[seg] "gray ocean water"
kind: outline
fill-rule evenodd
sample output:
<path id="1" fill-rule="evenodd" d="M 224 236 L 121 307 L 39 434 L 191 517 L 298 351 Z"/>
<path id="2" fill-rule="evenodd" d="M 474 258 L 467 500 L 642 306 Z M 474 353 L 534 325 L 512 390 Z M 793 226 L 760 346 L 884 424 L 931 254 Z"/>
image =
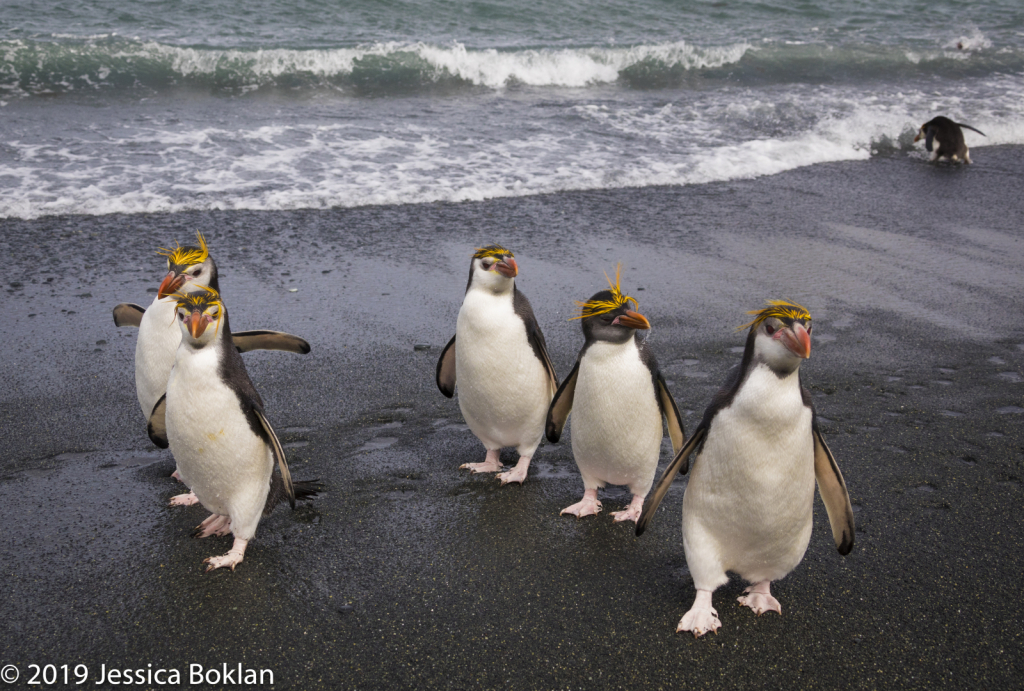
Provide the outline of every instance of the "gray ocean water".
<path id="1" fill-rule="evenodd" d="M 592 2 L 507 0 L 503 2 L 153 2 L 106 0 L 88 3 L 5 2 L 0 7 L 0 217 L 176 211 L 190 209 L 289 209 L 470 200 L 571 190 L 690 184 L 762 176 L 816 163 L 882 156 L 926 156 L 911 140 L 919 124 L 939 113 L 973 125 L 988 136 L 966 135 L 977 162 L 985 146 L 1024 143 L 1024 4 L 1017 0 L 852 2 Z"/>

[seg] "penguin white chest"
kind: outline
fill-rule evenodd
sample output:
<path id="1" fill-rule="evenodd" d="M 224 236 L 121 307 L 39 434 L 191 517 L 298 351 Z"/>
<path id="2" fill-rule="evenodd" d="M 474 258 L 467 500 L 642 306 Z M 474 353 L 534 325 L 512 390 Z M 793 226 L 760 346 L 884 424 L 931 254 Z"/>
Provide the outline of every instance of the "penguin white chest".
<path id="1" fill-rule="evenodd" d="M 594 342 L 585 352 L 580 362 L 571 418 L 571 438 L 574 457 L 585 479 L 589 476 L 601 483 L 628 485 L 633 493 L 642 496 L 650 489 L 657 467 L 663 434 L 660 409 L 658 405 L 651 372 L 641 359 L 635 340 L 631 338 L 624 343 Z"/>
<path id="2" fill-rule="evenodd" d="M 213 513 L 231 516 L 235 523 L 251 523 L 253 533 L 268 492 L 274 460 L 269 447 L 253 430 L 243 412 L 237 394 L 220 378 L 217 354 L 212 346 L 194 352 L 183 343 L 167 384 L 166 419 L 168 441 L 183 480 L 195 492 L 201 503 Z"/>
<path id="3" fill-rule="evenodd" d="M 720 411 L 714 418 L 684 496 L 684 539 L 687 549 L 716 552 L 724 569 L 733 570 L 753 581 L 780 579 L 800 562 L 808 544 L 811 530 L 814 483 L 814 458 L 810 408 L 803 404 L 797 372 L 780 379 L 765 365 L 757 365 L 742 384 L 730 406 Z"/>
<path id="4" fill-rule="evenodd" d="M 174 365 L 176 352 L 181 339 L 181 331 L 176 319 L 176 302 L 171 298 L 157 298 L 145 311 L 140 322 L 135 355 L 135 368 L 137 395 L 143 415 L 148 418 L 155 404 L 165 392 L 171 369 Z"/>
<path id="5" fill-rule="evenodd" d="M 512 293 L 494 294 L 485 290 L 472 289 L 466 294 L 458 319 L 456 331 L 456 376 L 460 408 L 471 430 L 487 445 L 516 446 L 540 441 L 551 393 L 547 372 L 528 341 L 524 322 L 513 310 Z"/>

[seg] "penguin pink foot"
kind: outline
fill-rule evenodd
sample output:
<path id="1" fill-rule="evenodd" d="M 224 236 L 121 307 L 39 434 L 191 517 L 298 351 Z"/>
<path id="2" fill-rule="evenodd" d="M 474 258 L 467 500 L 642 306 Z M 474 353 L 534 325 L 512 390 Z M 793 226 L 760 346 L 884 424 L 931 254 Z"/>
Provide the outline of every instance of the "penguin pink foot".
<path id="1" fill-rule="evenodd" d="M 742 605 L 751 608 L 757 616 L 770 611 L 775 611 L 781 615 L 781 605 L 770 593 L 770 581 L 763 581 L 759 583 L 748 587 L 744 591 L 745 595 L 738 598 L 738 602 Z"/>
<path id="2" fill-rule="evenodd" d="M 460 469 L 468 469 L 473 473 L 488 473 L 501 471 L 504 467 L 499 459 L 500 450 L 488 450 L 485 461 L 481 463 L 467 463 L 460 466 Z"/>
<path id="3" fill-rule="evenodd" d="M 721 627 L 721 623 L 717 616 L 717 612 L 712 605 L 711 590 L 697 590 L 696 598 L 693 605 L 680 621 L 677 627 L 677 632 L 688 631 L 693 633 L 697 639 L 709 631 L 717 634 L 717 630 Z"/>
<path id="4" fill-rule="evenodd" d="M 183 482 L 179 473 L 177 469 L 169 476 L 179 482 Z"/>
<path id="5" fill-rule="evenodd" d="M 525 482 L 531 458 L 521 456 L 516 466 L 510 471 L 501 473 L 497 475 L 503 485 L 514 482 L 521 484 Z"/>
<path id="6" fill-rule="evenodd" d="M 169 506 L 190 506 L 200 502 L 199 501 L 194 492 L 191 492 L 187 494 L 176 495 L 170 499 Z"/>
<path id="7" fill-rule="evenodd" d="M 634 495 L 630 505 L 624 510 L 610 513 L 614 518 L 614 522 L 632 521 L 636 523 L 641 515 L 643 504 L 645 497 Z"/>
<path id="8" fill-rule="evenodd" d="M 571 514 L 580 518 L 590 515 L 595 515 L 602 511 L 602 504 L 597 498 L 597 489 L 587 489 L 581 501 L 562 510 L 559 515 Z"/>
<path id="9" fill-rule="evenodd" d="M 225 515 L 212 514 L 207 518 L 194 530 L 193 537 L 200 538 L 205 538 L 212 535 L 223 536 L 230 534 L 230 518 Z"/>
<path id="10" fill-rule="evenodd" d="M 235 537 L 232 548 L 224 555 L 206 558 L 203 563 L 208 565 L 206 571 L 207 573 L 215 569 L 228 567 L 233 571 L 237 565 L 243 561 L 244 554 L 248 541 Z"/>

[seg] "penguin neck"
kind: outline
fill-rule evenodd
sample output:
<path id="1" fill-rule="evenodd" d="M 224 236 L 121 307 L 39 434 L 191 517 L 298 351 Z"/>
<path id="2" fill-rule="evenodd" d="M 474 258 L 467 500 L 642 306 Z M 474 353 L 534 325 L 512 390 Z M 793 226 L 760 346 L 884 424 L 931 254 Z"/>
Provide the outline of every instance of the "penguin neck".
<path id="1" fill-rule="evenodd" d="M 468 292 L 477 292 L 488 296 L 511 301 L 516 291 L 514 280 L 506 281 L 489 281 L 477 280 L 471 284 Z"/>

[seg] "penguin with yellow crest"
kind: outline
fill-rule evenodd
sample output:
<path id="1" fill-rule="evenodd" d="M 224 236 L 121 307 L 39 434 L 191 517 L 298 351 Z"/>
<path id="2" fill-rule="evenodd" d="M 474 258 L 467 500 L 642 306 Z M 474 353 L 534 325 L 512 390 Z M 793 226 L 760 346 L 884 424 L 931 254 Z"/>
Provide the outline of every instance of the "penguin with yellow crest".
<path id="1" fill-rule="evenodd" d="M 207 571 L 223 567 L 234 569 L 243 559 L 247 544 L 254 536 L 261 516 L 269 515 L 280 501 L 288 501 L 294 509 L 296 499 L 307 499 L 317 494 L 315 481 L 293 483 L 283 448 L 264 411 L 264 403 L 249 378 L 239 353 L 232 340 L 227 311 L 215 289 L 203 287 L 191 292 L 174 294 L 175 315 L 181 338 L 164 395 L 155 406 L 149 422 L 149 435 L 157 445 L 171 448 L 181 479 L 212 514 L 197 527 L 195 537 L 233 534 L 235 543 L 227 554 L 206 559 Z"/>
<path id="2" fill-rule="evenodd" d="M 460 409 L 470 430 L 486 447 L 485 461 L 459 466 L 474 473 L 497 472 L 502 484 L 525 482 L 531 460 L 543 437 L 546 410 L 558 382 L 547 351 L 545 340 L 528 300 L 515 284 L 518 265 L 511 251 L 497 244 L 476 249 L 472 257 L 468 283 L 457 321 L 455 334 L 443 350 L 436 367 L 436 384 L 444 396 L 452 398 L 458 385 Z M 501 447 L 517 448 L 519 459 L 515 467 L 505 472 L 499 458 Z"/>
<path id="3" fill-rule="evenodd" d="M 811 352 L 811 316 L 805 308 L 787 301 L 769 300 L 765 308 L 748 313 L 755 316 L 749 327 L 743 358 L 707 408 L 699 425 L 664 473 L 637 524 L 636 535 L 643 533 L 678 472 L 687 473 L 689 455 L 697 453 L 683 500 L 683 545 L 696 590 L 695 602 L 676 628 L 699 636 L 722 627 L 712 603 L 712 592 L 728 581 L 726 571 L 733 571 L 752 584 L 738 600 L 759 615 L 772 610 L 781 614 L 781 605 L 770 593 L 770 583 L 784 577 L 801 562 L 811 537 L 815 482 L 825 505 L 838 551 L 846 556 L 854 545 L 854 517 L 845 482 L 819 428 L 809 393 L 800 383 L 800 364 Z"/>
<path id="4" fill-rule="evenodd" d="M 615 282 L 586 301 L 577 303 L 585 341 L 574 367 L 557 392 L 549 408 L 546 424 L 546 436 L 550 442 L 558 442 L 570 411 L 573 419 L 571 434 L 573 454 L 583 480 L 584 497 L 560 513 L 581 517 L 598 513 L 603 509 L 596 492 L 607 484 L 626 485 L 633 496 L 628 508 L 612 513 L 615 522 L 639 519 L 644 500 L 652 485 L 658 464 L 663 436 L 662 417 L 666 419 L 673 450 L 678 451 L 684 439 L 683 424 L 677 407 L 648 344 L 640 333 L 651 328 L 648 319 L 638 312 L 637 300 L 621 293 L 618 269 Z"/>

